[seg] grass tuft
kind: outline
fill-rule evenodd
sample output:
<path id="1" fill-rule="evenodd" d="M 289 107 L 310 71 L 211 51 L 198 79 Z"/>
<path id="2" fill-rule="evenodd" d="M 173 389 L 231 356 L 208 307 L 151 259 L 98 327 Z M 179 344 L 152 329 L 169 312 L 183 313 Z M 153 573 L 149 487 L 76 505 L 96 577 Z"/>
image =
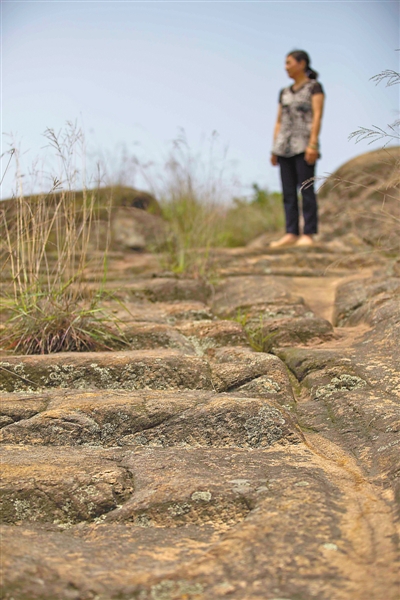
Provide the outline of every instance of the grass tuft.
<path id="1" fill-rule="evenodd" d="M 250 321 L 248 313 L 243 312 L 239 309 L 233 320 L 239 323 L 243 327 L 248 343 L 253 350 L 257 352 L 269 353 L 273 346 L 275 337 L 277 336 L 277 332 L 273 332 L 265 334 L 264 331 L 264 321 L 261 314 L 257 324 L 252 318 Z"/>
<path id="2" fill-rule="evenodd" d="M 64 299 L 52 302 L 48 297 L 41 299 L 34 297 L 34 301 L 29 305 L 17 304 L 12 307 L 12 315 L 6 324 L 6 331 L 2 341 L 3 348 L 19 354 L 47 354 L 61 352 L 78 352 L 111 350 L 124 347 L 128 345 L 123 336 L 116 326 L 115 320 L 111 319 L 95 302 L 92 306 L 84 307 L 70 306 Z"/>
<path id="3" fill-rule="evenodd" d="M 84 179 L 84 168 L 81 173 L 77 166 L 79 160 L 84 160 L 85 143 L 82 131 L 70 122 L 60 135 L 49 129 L 44 134 L 59 163 L 59 172 L 51 177 L 53 183 L 48 193 L 25 195 L 23 187 L 24 177 L 21 172 L 18 152 L 14 150 L 12 154 L 16 161 L 16 191 L 13 199 L 4 203 L 0 216 L 1 261 L 3 280 L 1 304 L 8 317 L 2 329 L 1 345 L 3 349 L 25 354 L 43 354 L 66 351 L 110 350 L 125 344 L 114 320 L 99 307 L 106 279 L 112 196 L 108 196 L 106 205 L 99 206 L 96 190 L 89 190 Z M 90 299 L 84 302 L 88 295 L 88 277 L 91 281 Z M 109 217 L 104 228 L 104 210 Z M 77 187 L 82 187 L 84 192 L 76 193 Z"/>

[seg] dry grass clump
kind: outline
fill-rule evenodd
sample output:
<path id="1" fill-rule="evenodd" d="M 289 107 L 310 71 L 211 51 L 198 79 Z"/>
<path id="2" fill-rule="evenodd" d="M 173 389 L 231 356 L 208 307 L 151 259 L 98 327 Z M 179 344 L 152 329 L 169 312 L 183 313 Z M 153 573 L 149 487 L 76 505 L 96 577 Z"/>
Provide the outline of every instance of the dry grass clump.
<path id="1" fill-rule="evenodd" d="M 202 202 L 192 193 L 186 193 L 182 190 L 181 194 L 172 197 L 167 201 L 161 200 L 163 215 L 168 224 L 168 231 L 166 239 L 162 247 L 162 261 L 165 267 L 178 274 L 184 274 L 197 278 L 208 277 L 211 266 L 210 259 L 210 250 L 217 245 L 221 227 L 221 222 L 223 217 L 221 209 L 209 203 Z"/>
<path id="2" fill-rule="evenodd" d="M 194 277 L 205 277 L 209 275 L 210 265 L 210 248 L 217 246 L 221 230 L 223 211 L 221 200 L 226 193 L 226 184 L 224 176 L 224 155 L 222 159 L 215 156 L 216 134 L 212 136 L 208 157 L 205 161 L 201 154 L 194 154 L 188 144 L 183 130 L 180 135 L 173 143 L 163 167 L 155 173 L 153 164 L 142 166 L 142 172 L 153 194 L 157 199 L 167 226 L 166 237 L 152 249 L 161 254 L 161 260 L 165 268 L 179 274 L 185 274 Z"/>
<path id="3" fill-rule="evenodd" d="M 42 299 L 35 297 L 31 304 L 25 306 L 20 302 L 11 308 L 12 316 L 9 320 L 2 341 L 2 347 L 19 354 L 46 354 L 70 351 L 78 352 L 108 350 L 124 347 L 126 343 L 114 320 L 98 307 L 95 300 L 90 306 L 77 307 L 75 303 L 69 304 L 65 298 L 52 299 L 47 296 Z"/>
<path id="4" fill-rule="evenodd" d="M 3 293 L 1 299 L 4 311 L 9 317 L 2 330 L 1 348 L 21 353 L 39 353 L 107 349 L 123 344 L 123 340 L 107 315 L 99 309 L 99 303 L 105 283 L 109 234 L 109 218 L 105 229 L 100 227 L 100 209 L 96 196 L 96 190 L 88 190 L 84 180 L 83 190 L 79 195 L 74 191 L 78 185 L 78 179 L 81 175 L 77 167 L 78 158 L 84 156 L 84 140 L 82 132 L 69 122 L 65 130 L 59 135 L 48 129 L 45 135 L 59 162 L 61 174 L 52 177 L 53 184 L 47 194 L 24 195 L 18 152 L 14 152 L 16 163 L 16 193 L 13 199 L 5 203 L 1 211 L 1 260 L 3 279 Z M 108 207 L 102 206 L 101 210 L 109 214 L 112 198 L 108 197 Z M 86 278 L 89 274 L 93 284 L 91 290 L 87 289 Z"/>

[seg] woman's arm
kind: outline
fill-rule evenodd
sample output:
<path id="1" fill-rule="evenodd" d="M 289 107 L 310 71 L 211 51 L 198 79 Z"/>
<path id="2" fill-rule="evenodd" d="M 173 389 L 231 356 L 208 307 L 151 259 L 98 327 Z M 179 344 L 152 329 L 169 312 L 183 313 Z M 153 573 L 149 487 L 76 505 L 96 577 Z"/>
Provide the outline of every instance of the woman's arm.
<path id="1" fill-rule="evenodd" d="M 319 149 L 318 138 L 321 127 L 321 123 L 322 119 L 324 102 L 324 94 L 318 93 L 311 96 L 312 110 L 312 121 L 311 132 L 309 141 L 309 145 L 306 149 L 305 154 L 305 159 L 308 164 L 314 164 L 318 158 L 319 154 Z"/>
<path id="2" fill-rule="evenodd" d="M 282 109 L 281 104 L 279 104 L 277 118 L 274 129 L 273 140 L 274 143 L 279 133 L 281 125 L 281 121 Z M 271 164 L 275 167 L 278 163 L 277 156 L 273 154 L 271 154 Z"/>

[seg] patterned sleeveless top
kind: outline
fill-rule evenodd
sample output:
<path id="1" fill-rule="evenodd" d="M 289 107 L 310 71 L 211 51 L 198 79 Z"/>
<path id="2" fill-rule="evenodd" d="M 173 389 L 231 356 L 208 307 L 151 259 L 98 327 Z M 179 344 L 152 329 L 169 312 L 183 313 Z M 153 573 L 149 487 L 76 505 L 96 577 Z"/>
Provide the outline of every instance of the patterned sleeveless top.
<path id="1" fill-rule="evenodd" d="M 312 108 L 311 99 L 312 95 L 324 92 L 320 83 L 315 80 L 310 80 L 297 90 L 295 92 L 292 86 L 282 89 L 279 95 L 279 102 L 282 108 L 280 130 L 274 143 L 272 151 L 275 155 L 283 157 L 290 157 L 305 152 L 310 137 L 312 122 Z"/>

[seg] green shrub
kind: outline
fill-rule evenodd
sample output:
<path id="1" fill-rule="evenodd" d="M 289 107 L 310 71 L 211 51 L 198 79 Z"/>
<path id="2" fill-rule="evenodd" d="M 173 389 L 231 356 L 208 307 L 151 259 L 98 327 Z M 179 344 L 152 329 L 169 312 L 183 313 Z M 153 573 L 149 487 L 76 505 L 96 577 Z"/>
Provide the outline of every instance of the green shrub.
<path id="1" fill-rule="evenodd" d="M 223 230 L 220 235 L 219 244 L 230 247 L 243 246 L 265 232 L 272 232 L 281 230 L 284 226 L 284 217 L 282 199 L 282 195 L 277 192 L 270 192 L 265 189 L 260 189 L 257 184 L 253 184 L 253 194 L 249 200 L 243 199 L 234 199 L 233 204 L 226 212 L 223 225 Z"/>

